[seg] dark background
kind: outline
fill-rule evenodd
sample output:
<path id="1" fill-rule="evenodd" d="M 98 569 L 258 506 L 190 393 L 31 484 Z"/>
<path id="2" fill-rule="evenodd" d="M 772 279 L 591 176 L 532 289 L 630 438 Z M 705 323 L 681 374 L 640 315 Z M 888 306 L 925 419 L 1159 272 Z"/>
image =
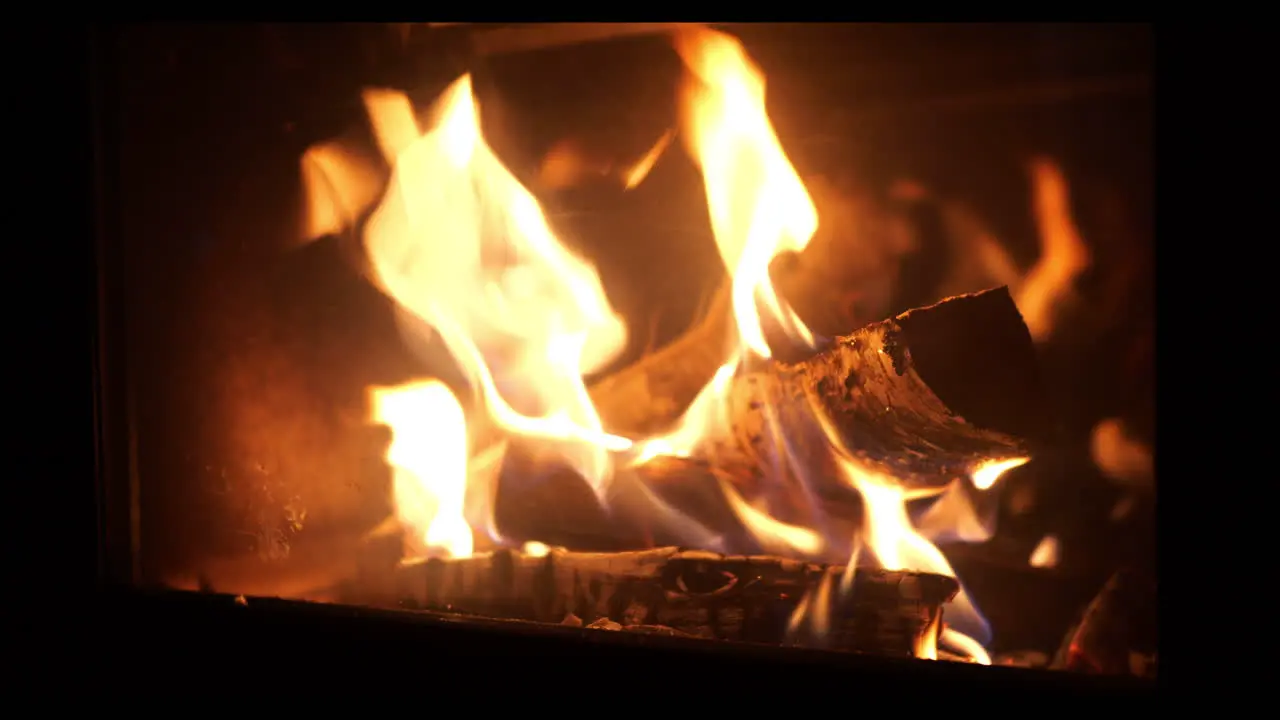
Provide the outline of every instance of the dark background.
<path id="1" fill-rule="evenodd" d="M 387 515 L 381 436 L 364 425 L 363 388 L 407 379 L 419 370 L 397 339 L 387 302 L 354 272 L 337 237 L 302 246 L 297 242 L 302 203 L 297 164 L 306 147 L 364 124 L 358 91 L 367 84 L 406 88 L 425 103 L 467 66 L 474 68 L 490 141 L 522 179 L 555 139 L 575 134 L 601 146 L 640 147 L 670 125 L 678 60 L 663 42 L 644 37 L 470 62 L 461 32 L 416 30 L 403 42 L 379 25 L 146 25 L 107 37 L 103 50 L 105 181 L 115 201 L 124 356 L 130 394 L 139 581 L 181 582 L 221 559 L 260 558 L 265 566 L 327 555 Z M 782 141 L 802 173 L 849 174 L 876 188 L 905 177 L 975 206 L 1020 261 L 1035 258 L 1024 163 L 1033 155 L 1053 155 L 1070 178 L 1077 221 L 1103 268 L 1135 255 L 1149 267 L 1151 248 L 1151 37 L 1147 26 L 1049 24 L 733 26 L 768 77 L 770 111 Z M 596 262 L 612 300 L 634 330 L 632 353 L 679 333 L 719 278 L 695 171 L 673 152 L 633 194 L 588 189 L 545 197 L 553 223 Z M 1081 449 L 1095 421 L 1122 414 L 1151 436 L 1150 357 L 1142 358 L 1142 338 L 1152 323 L 1148 273 L 1126 293 L 1127 303 L 1043 354 L 1070 448 Z M 1085 596 L 1149 530 L 1120 531 L 1100 523 L 1117 496 L 1078 451 L 1045 475 L 1018 480 L 1040 487 L 1042 512 L 1003 523 L 1011 538 L 981 562 L 1004 568 L 1046 532 L 1059 533 L 1068 552 L 1056 574 L 1077 579 Z M 1001 633 L 992 607 L 998 590 L 955 562 Z M 900 306 L 931 302 L 928 285 L 904 279 Z"/>

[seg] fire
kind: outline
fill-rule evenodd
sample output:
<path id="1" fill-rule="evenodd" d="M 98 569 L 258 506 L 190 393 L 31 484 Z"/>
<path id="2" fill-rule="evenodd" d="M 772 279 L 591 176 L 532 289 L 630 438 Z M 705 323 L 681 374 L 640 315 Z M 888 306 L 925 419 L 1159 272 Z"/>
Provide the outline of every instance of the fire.
<path id="1" fill-rule="evenodd" d="M 1051 335 L 1058 317 L 1073 296 L 1075 280 L 1092 264 L 1091 254 L 1072 218 L 1067 182 L 1061 169 L 1052 161 L 1041 159 L 1032 162 L 1033 209 L 1039 232 L 1041 257 L 1022 279 L 1015 300 L 1033 337 L 1040 341 Z"/>
<path id="2" fill-rule="evenodd" d="M 681 90 L 681 124 L 636 162 L 618 172 L 626 189 L 639 184 L 676 135 L 701 171 L 714 239 L 730 276 L 737 345 L 672 430 L 654 438 L 625 438 L 605 432 L 581 378 L 613 359 L 626 343 L 626 328 L 609 303 L 594 268 L 568 249 L 553 233 L 537 200 L 504 166 L 485 141 L 469 76 L 460 77 L 440 96 L 425 132 L 407 97 L 391 91 L 368 91 L 364 99 L 379 146 L 392 168 L 391 182 L 365 227 L 364 240 L 374 279 L 404 314 L 403 332 L 420 342 L 429 328 L 459 365 L 475 394 L 474 408 L 436 380 L 370 390 L 374 421 L 391 427 L 394 438 L 386 458 L 396 474 L 393 489 L 397 519 L 408 535 L 412 553 L 471 554 L 477 538 L 471 530 L 488 516 L 491 493 L 473 492 L 479 478 L 497 474 L 505 443 L 468 458 L 480 427 L 533 447 L 576 470 L 605 504 L 615 469 L 641 465 L 661 455 L 686 456 L 710 434 L 729 431 L 722 401 L 732 379 L 745 362 L 773 357 L 772 340 L 814 349 L 816 338 L 770 283 L 769 263 L 781 253 L 803 251 L 819 225 L 814 203 L 783 149 L 765 109 L 765 79 L 736 39 L 696 25 L 679 29 L 674 45 L 688 72 Z M 825 634 L 831 606 L 856 590 L 852 574 L 863 549 L 886 569 L 955 574 L 942 552 L 914 527 L 906 509 L 912 498 L 896 479 L 868 472 L 837 442 L 828 448 L 846 482 L 863 496 L 865 516 L 835 600 L 830 577 L 799 607 L 793 625 L 807 612 L 811 631 Z M 725 481 L 720 482 L 727 503 L 765 549 L 781 554 L 828 560 L 829 538 L 812 528 L 779 521 L 763 497 L 749 498 Z M 347 178 L 328 152 L 310 158 L 330 187 L 328 211 L 316 210 L 314 227 L 352 226 L 350 206 L 365 202 L 368 184 L 358 174 Z M 986 624 L 962 589 L 941 632 L 941 643 L 980 662 L 991 662 L 977 639 L 986 641 Z M 1028 461 L 1019 457 L 980 463 L 970 475 L 974 489 L 989 490 L 1004 471 Z M 552 180 L 573 175 L 569 154 L 544 173 Z M 526 553 L 543 556 L 552 549 L 532 540 L 523 546 Z M 937 658 L 931 631 L 918 656 Z M 491 522 L 484 529 L 491 540 L 504 542 Z"/>
<path id="3" fill-rule="evenodd" d="M 625 326 L 608 303 L 594 268 L 567 250 L 553 234 L 536 200 L 505 168 L 483 139 L 469 77 L 464 76 L 444 91 L 434 127 L 421 135 L 407 98 L 386 93 L 366 94 L 366 105 L 381 148 L 393 157 L 393 176 L 386 195 L 367 225 L 365 245 L 379 283 L 405 311 L 436 330 L 479 393 L 488 416 L 505 432 L 546 442 L 601 494 L 606 488 L 610 470 L 609 451 L 629 448 L 629 440 L 604 434 L 581 377 L 612 359 L 625 344 Z"/>
<path id="4" fill-rule="evenodd" d="M 1059 544 L 1057 538 L 1052 535 L 1046 535 L 1036 547 L 1032 553 L 1029 560 L 1029 564 L 1034 567 L 1041 568 L 1051 568 L 1057 565 L 1059 557 Z"/>
<path id="5" fill-rule="evenodd" d="M 677 34 L 676 48 L 690 73 L 684 86 L 682 102 L 686 142 L 703 175 L 713 231 L 721 256 L 732 274 L 733 308 L 743 346 L 762 358 L 772 357 L 756 307 L 758 300 L 789 335 L 811 346 L 814 340 L 807 327 L 775 293 L 768 275 L 770 261 L 781 251 L 802 251 L 817 230 L 818 216 L 808 192 L 783 151 L 765 110 L 765 80 L 739 43 L 727 35 L 701 28 L 688 28 Z"/>
<path id="6" fill-rule="evenodd" d="M 393 495 L 397 514 L 402 526 L 411 531 L 405 542 L 410 555 L 422 555 L 434 548 L 454 557 L 471 555 L 473 548 L 472 530 L 464 518 L 464 502 L 467 486 L 467 441 L 465 420 L 462 409 L 453 393 L 442 382 L 431 380 L 389 388 L 375 387 L 370 389 L 370 401 L 374 422 L 388 426 L 393 433 L 386 458 L 393 471 Z"/>
<path id="7" fill-rule="evenodd" d="M 990 460 L 983 463 L 971 473 L 971 478 L 974 486 L 980 490 L 990 490 L 1005 472 L 1028 462 L 1030 458 L 1013 458 L 1002 460 Z"/>
<path id="8" fill-rule="evenodd" d="M 883 567 L 890 570 L 927 571 L 954 577 L 955 573 L 946 558 L 938 548 L 914 529 L 906 509 L 907 493 L 894 479 L 867 470 L 850 458 L 841 457 L 838 465 L 845 479 L 861 494 L 865 507 L 865 539 L 869 548 Z M 949 608 L 955 617 L 951 624 L 964 626 L 969 632 L 965 633 L 953 627 L 944 627 L 941 634 L 941 642 L 983 664 L 990 664 L 990 658 L 979 644 L 970 635 L 990 633 L 985 622 L 963 588 Z"/>

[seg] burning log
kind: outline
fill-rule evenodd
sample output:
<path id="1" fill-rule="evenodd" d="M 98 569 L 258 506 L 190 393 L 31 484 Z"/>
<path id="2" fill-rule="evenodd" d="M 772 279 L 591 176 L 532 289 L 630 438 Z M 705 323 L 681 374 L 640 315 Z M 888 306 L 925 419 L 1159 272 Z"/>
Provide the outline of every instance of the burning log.
<path id="1" fill-rule="evenodd" d="M 785 466 L 788 456 L 804 458 L 803 472 L 834 476 L 834 472 L 812 464 L 830 456 L 826 449 L 829 438 L 851 451 L 867 469 L 895 478 L 908 488 L 942 488 L 955 477 L 968 475 L 983 461 L 1028 455 L 1029 449 L 1019 435 L 1038 432 L 1034 409 L 1024 404 L 1038 393 L 1036 363 L 1031 338 L 1006 288 L 953 298 L 867 327 L 832 342 L 824 351 L 797 363 L 775 363 L 735 376 L 727 395 L 733 431 L 706 444 L 696 453 L 735 477 L 760 477 L 765 469 Z"/>
<path id="2" fill-rule="evenodd" d="M 986 460 L 1027 456 L 1046 429 L 1038 400 L 1042 395 L 1032 340 L 1005 287 L 953 298 L 871 325 L 828 343 L 825 349 L 797 363 L 769 362 L 736 374 L 726 390 L 729 426 L 704 438 L 688 458 L 662 458 L 633 468 L 638 479 L 658 492 L 696 493 L 719 478 L 747 489 L 797 459 L 790 475 L 803 475 L 831 508 L 858 498 L 840 478 L 828 443 L 833 440 L 852 453 L 865 469 L 897 479 L 906 489 L 938 491 L 955 478 L 969 475 Z M 705 382 L 706 340 L 715 321 L 709 321 L 675 345 L 593 388 L 593 398 L 607 424 L 649 427 L 659 415 L 675 419 Z M 532 488 L 504 484 L 499 503 L 499 526 L 529 538 L 547 541 L 573 526 L 580 536 L 619 534 L 615 521 L 603 517 L 589 493 L 576 494 L 591 509 L 577 508 L 567 485 L 579 481 L 551 481 Z M 537 510 L 555 507 L 547 516 Z"/>
<path id="3" fill-rule="evenodd" d="M 394 583 L 375 604 L 393 603 L 412 608 L 612 629 L 664 633 L 723 640 L 803 644 L 792 631 L 799 604 L 809 602 L 808 614 L 825 616 L 824 644 L 841 649 L 900 656 L 915 656 L 921 648 L 934 648 L 941 625 L 942 605 L 956 595 L 960 586 L 953 578 L 934 574 L 857 569 L 846 601 L 837 600 L 843 567 L 764 557 L 730 556 L 668 547 L 638 552 L 586 553 L 552 550 L 542 557 L 506 550 L 460 559 L 432 559 L 395 568 Z M 367 582 L 346 591 L 346 602 L 370 603 Z M 809 598 L 822 594 L 830 596 L 829 612 L 823 614 Z"/>

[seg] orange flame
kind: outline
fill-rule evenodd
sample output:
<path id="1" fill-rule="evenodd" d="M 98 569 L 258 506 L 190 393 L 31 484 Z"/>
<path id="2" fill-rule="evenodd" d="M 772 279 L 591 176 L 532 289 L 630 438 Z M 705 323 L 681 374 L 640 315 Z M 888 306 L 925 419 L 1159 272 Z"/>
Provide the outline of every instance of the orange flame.
<path id="1" fill-rule="evenodd" d="M 1053 331 L 1057 317 L 1073 293 L 1075 279 L 1091 265 L 1091 252 L 1081 236 L 1072 217 L 1067 182 L 1060 168 L 1050 160 L 1040 159 L 1032 162 L 1033 208 L 1039 232 L 1042 256 L 1022 279 L 1015 294 L 1015 301 L 1033 337 L 1038 341 L 1047 339 Z"/>

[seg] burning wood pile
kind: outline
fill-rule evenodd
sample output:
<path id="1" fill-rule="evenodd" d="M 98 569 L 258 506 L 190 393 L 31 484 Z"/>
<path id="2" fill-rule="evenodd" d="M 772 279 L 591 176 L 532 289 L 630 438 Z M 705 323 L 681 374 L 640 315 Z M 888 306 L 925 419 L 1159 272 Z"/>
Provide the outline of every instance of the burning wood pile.
<path id="1" fill-rule="evenodd" d="M 1003 472 L 1035 459 L 1050 434 L 1033 340 L 1055 302 L 1031 276 L 1009 275 L 1006 287 L 964 293 L 883 321 L 821 333 L 786 291 L 805 284 L 806 266 L 774 261 L 805 252 L 822 221 L 808 190 L 782 149 L 764 106 L 764 79 L 735 38 L 695 25 L 673 33 L 684 68 L 678 127 L 621 174 L 628 188 L 639 185 L 663 153 L 686 151 L 702 174 L 713 236 L 729 277 L 702 319 L 677 340 L 620 370 L 595 378 L 626 345 L 628 328 L 611 306 L 595 268 L 560 242 L 534 195 L 503 165 L 484 137 L 469 76 L 455 80 L 424 119 L 403 93 L 368 90 L 364 104 L 392 178 L 383 189 L 373 172 L 336 144 L 313 148 L 306 158 L 312 236 L 351 230 L 361 235 L 368 279 L 396 303 L 405 344 L 425 349 L 422 380 L 369 390 L 370 422 L 389 427 L 395 515 L 367 539 L 370 548 L 396 546 L 341 588 L 342 600 L 591 627 L 989 663 L 989 629 L 944 555 L 907 514 L 908 501 L 945 497 L 959 523 L 971 496 L 992 488 Z M 1079 272 L 1071 237 L 1057 237 L 1054 252 L 1071 256 L 1067 272 Z M 451 367 L 438 367 L 442 348 Z"/>

